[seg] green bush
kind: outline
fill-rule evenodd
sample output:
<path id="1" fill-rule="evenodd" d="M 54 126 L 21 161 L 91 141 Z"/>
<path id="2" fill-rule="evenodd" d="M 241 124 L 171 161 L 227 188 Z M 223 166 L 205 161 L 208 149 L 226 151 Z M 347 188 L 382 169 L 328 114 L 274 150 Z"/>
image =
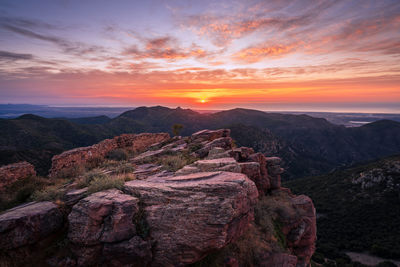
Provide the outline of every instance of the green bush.
<path id="1" fill-rule="evenodd" d="M 105 176 L 107 177 L 96 177 L 91 181 L 89 185 L 88 190 L 89 193 L 93 193 L 106 190 L 111 188 L 122 189 L 124 185 L 125 182 L 123 178 Z"/>
<path id="2" fill-rule="evenodd" d="M 123 149 L 116 149 L 108 152 L 106 156 L 107 159 L 115 160 L 120 161 L 129 159 L 128 158 L 128 152 Z"/>

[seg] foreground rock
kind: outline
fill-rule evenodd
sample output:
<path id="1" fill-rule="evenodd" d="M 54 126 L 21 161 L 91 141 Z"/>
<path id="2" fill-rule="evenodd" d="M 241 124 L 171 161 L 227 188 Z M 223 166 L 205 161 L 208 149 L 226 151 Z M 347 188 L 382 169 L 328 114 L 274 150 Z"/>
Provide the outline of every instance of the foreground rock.
<path id="1" fill-rule="evenodd" d="M 125 194 L 118 190 L 113 189 L 107 191 L 95 193 L 79 201 L 73 208 L 68 217 L 69 225 L 68 238 L 74 245 L 73 250 L 75 255 L 78 259 L 78 266 L 97 264 L 103 262 L 121 262 L 122 258 L 130 263 L 144 263 L 151 260 L 151 248 L 150 243 L 143 240 L 137 235 L 136 230 L 135 220 L 139 213 L 138 199 L 129 195 Z M 115 257 L 115 253 L 120 257 Z"/>
<path id="2" fill-rule="evenodd" d="M 287 189 L 281 188 L 280 177 L 282 170 L 279 157 L 268 157 L 247 147 L 233 148 L 228 129 L 199 131 L 190 137 L 177 137 L 171 138 L 166 134 L 123 135 L 89 147 L 71 150 L 53 158 L 52 176 L 56 176 L 69 168 L 79 166 L 97 158 L 103 159 L 112 149 L 122 148 L 139 152 L 136 157 L 128 159 L 135 168 L 134 173 L 136 179 L 125 183 L 122 190 L 110 189 L 91 194 L 88 188 L 77 189 L 72 183 L 64 194 L 61 208 L 50 202 L 32 203 L 7 211 L 0 216 L 0 262 L 7 262 L 6 266 L 21 265 L 19 259 L 25 264 L 60 266 L 184 266 L 204 260 L 205 265 L 218 258 L 220 266 L 307 266 L 315 249 L 316 231 L 315 210 L 311 199 L 305 196 L 295 196 Z M 285 247 L 278 243 L 278 238 L 285 238 Z M 37 247 L 36 250 L 23 250 L 27 247 Z M 48 246 L 52 253 L 43 251 Z M 242 256 L 250 254 L 252 258 Z M 67 244 L 61 247 L 57 244 Z"/>
<path id="3" fill-rule="evenodd" d="M 0 215 L 0 250 L 8 250 L 34 244 L 44 239 L 57 230 L 61 228 L 63 220 L 62 214 L 61 213 L 56 205 L 50 202 L 40 202 L 38 203 L 29 203 L 10 210 Z"/>
<path id="4" fill-rule="evenodd" d="M 33 165 L 27 162 L 20 162 L 18 163 L 11 164 L 4 166 L 0 167 L 0 191 L 6 187 L 14 183 L 19 180 L 24 179 L 26 179 L 33 176 L 37 176 Z"/>
<path id="5" fill-rule="evenodd" d="M 258 194 L 254 183 L 241 173 L 218 172 L 202 172 L 193 174 L 142 181 L 136 181 L 126 182 L 125 191 L 140 198 L 146 217 L 146 221 L 151 237 L 156 243 L 153 249 L 153 266 L 181 266 L 195 262 L 202 258 L 210 251 L 221 249 L 241 235 L 247 228 L 253 219 L 253 207 L 257 200 Z"/>

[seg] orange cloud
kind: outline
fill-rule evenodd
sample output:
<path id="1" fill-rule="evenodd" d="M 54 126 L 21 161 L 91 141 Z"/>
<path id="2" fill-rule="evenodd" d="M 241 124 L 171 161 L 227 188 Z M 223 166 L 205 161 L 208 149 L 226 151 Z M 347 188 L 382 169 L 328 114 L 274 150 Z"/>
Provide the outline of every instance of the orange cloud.
<path id="1" fill-rule="evenodd" d="M 298 45 L 299 44 L 282 45 L 284 44 L 273 45 L 263 44 L 258 45 L 244 49 L 232 55 L 233 60 L 242 61 L 252 63 L 257 62 L 262 60 L 265 58 L 277 58 L 290 53 L 294 52 Z"/>

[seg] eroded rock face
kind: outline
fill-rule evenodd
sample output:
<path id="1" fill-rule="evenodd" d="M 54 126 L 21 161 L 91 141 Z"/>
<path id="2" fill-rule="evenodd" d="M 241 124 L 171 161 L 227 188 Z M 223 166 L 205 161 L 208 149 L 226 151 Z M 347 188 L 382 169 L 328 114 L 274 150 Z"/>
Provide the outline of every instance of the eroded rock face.
<path id="1" fill-rule="evenodd" d="M 288 214 L 281 218 L 284 225 L 282 231 L 287 236 L 288 247 L 292 249 L 293 253 L 297 256 L 298 260 L 297 266 L 308 266 L 311 258 L 315 250 L 316 234 L 317 229 L 316 226 L 316 212 L 312 200 L 308 197 L 304 195 L 295 196 L 290 194 L 290 202 L 295 212 L 292 214 Z"/>
<path id="2" fill-rule="evenodd" d="M 69 225 L 68 238 L 73 244 L 73 251 L 78 260 L 78 265 L 98 264 L 104 262 L 113 262 L 118 266 L 117 264 L 123 262 L 145 262 L 151 259 L 151 244 L 137 236 L 135 221 L 139 212 L 138 199 L 130 195 L 125 194 L 120 191 L 115 189 L 111 189 L 93 194 L 81 200 L 73 207 L 71 212 L 68 217 Z"/>
<path id="3" fill-rule="evenodd" d="M 281 175 L 284 171 L 284 169 L 280 167 L 280 165 L 281 159 L 277 157 L 266 157 L 265 159 L 268 172 L 270 179 L 270 183 L 271 189 L 279 189 L 281 186 L 281 178 L 280 173 Z"/>
<path id="4" fill-rule="evenodd" d="M 192 134 L 191 139 L 192 143 L 193 142 L 212 141 L 219 138 L 225 137 L 229 137 L 230 135 L 230 129 L 209 130 L 207 128 L 206 130 L 202 130 Z"/>
<path id="5" fill-rule="evenodd" d="M 7 165 L 0 167 L 0 191 L 5 187 L 12 184 L 21 179 L 25 179 L 33 176 L 37 176 L 33 165 L 27 162 L 18 162 L 20 163 L 16 163 Z"/>
<path id="6" fill-rule="evenodd" d="M 241 173 L 221 172 L 202 172 L 193 174 L 171 177 L 166 177 L 144 181 L 131 181 L 126 183 L 124 190 L 140 199 L 144 209 L 151 238 L 156 241 L 153 251 L 153 266 L 181 266 L 195 262 L 203 257 L 210 251 L 222 248 L 237 238 L 246 230 L 254 215 L 253 207 L 258 197 L 257 189 L 253 182 Z"/>
<path id="7" fill-rule="evenodd" d="M 223 171 L 224 171 L 240 173 L 241 169 L 239 165 L 233 158 L 227 157 L 228 158 L 207 159 L 203 160 L 199 160 L 190 165 L 188 165 L 181 169 L 176 172 L 177 175 L 194 173 L 199 172 Z"/>
<path id="8" fill-rule="evenodd" d="M 99 158 L 102 159 L 112 150 L 119 148 L 125 148 L 137 152 L 142 151 L 153 144 L 165 141 L 169 139 L 169 134 L 165 133 L 144 133 L 142 134 L 125 134 L 109 139 L 104 140 L 101 142 L 92 146 L 73 149 L 65 152 L 52 158 L 52 166 L 50 170 L 50 177 L 56 177 L 61 172 L 66 169 L 84 165 L 91 160 Z"/>
<path id="9" fill-rule="evenodd" d="M 63 217 L 57 206 L 50 202 L 32 202 L 17 207 L 7 211 L 0 215 L 0 250 L 8 250 L 17 248 L 37 243 L 62 227 Z"/>

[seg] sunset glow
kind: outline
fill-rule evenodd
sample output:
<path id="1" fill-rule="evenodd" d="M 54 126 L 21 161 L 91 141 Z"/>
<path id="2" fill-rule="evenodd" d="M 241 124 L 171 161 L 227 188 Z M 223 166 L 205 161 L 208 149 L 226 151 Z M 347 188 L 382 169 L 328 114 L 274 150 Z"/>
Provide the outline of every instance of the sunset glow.
<path id="1" fill-rule="evenodd" d="M 366 0 L 354 1 L 307 0 L 289 1 L 98 1 L 48 1 L 2 1 L 0 5 L 0 103 L 23 103 L 61 105 L 100 105 L 121 106 L 160 105 L 210 109 L 225 109 L 239 106 L 267 110 L 347 110 L 391 112 L 400 112 L 400 1 L 394 0 L 370 1 Z"/>

